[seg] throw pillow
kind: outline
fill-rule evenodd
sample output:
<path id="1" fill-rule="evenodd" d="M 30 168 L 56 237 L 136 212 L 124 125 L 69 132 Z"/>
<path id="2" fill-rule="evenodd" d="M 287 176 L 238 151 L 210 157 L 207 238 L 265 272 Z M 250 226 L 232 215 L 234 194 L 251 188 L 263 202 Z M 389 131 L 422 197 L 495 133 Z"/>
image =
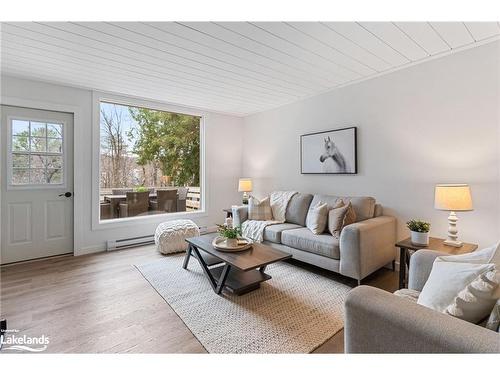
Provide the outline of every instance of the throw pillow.
<path id="1" fill-rule="evenodd" d="M 499 332 L 500 324 L 500 300 L 499 298 L 494 306 L 488 319 L 485 327 L 489 329 L 494 331 Z"/>
<path id="2" fill-rule="evenodd" d="M 318 235 L 324 232 L 327 223 L 328 215 L 328 205 L 325 203 L 319 202 L 314 206 L 309 208 L 306 220 L 306 225 L 313 233 Z"/>
<path id="3" fill-rule="evenodd" d="M 477 276 L 474 280 L 458 293 L 454 300 L 445 310 L 448 314 L 475 324 L 479 322 L 489 315 L 498 298 L 500 298 L 500 272 L 495 269 Z"/>
<path id="4" fill-rule="evenodd" d="M 259 201 L 256 197 L 251 196 L 249 200 L 248 207 L 248 220 L 254 220 L 265 221 L 273 219 L 271 207 L 270 203 L 270 199 L 271 198 L 267 197 Z"/>
<path id="5" fill-rule="evenodd" d="M 458 293 L 480 275 L 495 268 L 495 264 L 481 264 L 453 262 L 443 260 L 444 257 L 438 257 L 434 262 L 430 275 L 419 296 L 417 303 L 440 312 L 445 312 L 447 308 L 454 300 Z"/>
<path id="6" fill-rule="evenodd" d="M 344 227 L 355 222 L 356 220 L 356 215 L 351 203 L 345 204 L 340 200 L 338 200 L 335 207 L 329 211 L 328 216 L 328 230 L 333 237 L 339 238 L 341 232 Z"/>

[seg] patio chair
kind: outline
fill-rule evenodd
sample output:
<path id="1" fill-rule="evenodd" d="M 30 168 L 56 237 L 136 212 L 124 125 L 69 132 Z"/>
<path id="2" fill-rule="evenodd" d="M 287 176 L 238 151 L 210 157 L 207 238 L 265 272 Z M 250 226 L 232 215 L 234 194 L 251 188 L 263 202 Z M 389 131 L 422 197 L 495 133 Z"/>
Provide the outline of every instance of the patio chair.
<path id="1" fill-rule="evenodd" d="M 112 218 L 111 217 L 111 204 L 108 202 L 100 202 L 100 220 L 104 220 Z"/>
<path id="2" fill-rule="evenodd" d="M 151 206 L 152 210 L 156 211 L 165 212 L 177 212 L 177 189 L 173 189 L 163 190 L 158 189 L 156 192 L 157 196 L 157 200 L 151 200 Z"/>
<path id="3" fill-rule="evenodd" d="M 188 187 L 180 187 L 178 190 L 177 206 L 177 210 L 178 212 L 182 212 L 186 211 L 186 202 L 187 196 L 189 189 Z"/>
<path id="4" fill-rule="evenodd" d="M 120 218 L 136 216 L 148 212 L 149 204 L 149 192 L 148 191 L 144 192 L 126 192 L 126 201 L 119 204 L 119 214 Z"/>

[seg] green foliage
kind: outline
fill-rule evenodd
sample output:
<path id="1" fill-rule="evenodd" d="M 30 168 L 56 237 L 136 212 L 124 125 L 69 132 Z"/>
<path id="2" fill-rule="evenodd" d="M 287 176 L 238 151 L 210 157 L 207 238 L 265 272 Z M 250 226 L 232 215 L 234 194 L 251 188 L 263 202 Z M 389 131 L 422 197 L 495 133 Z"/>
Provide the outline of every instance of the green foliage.
<path id="1" fill-rule="evenodd" d="M 233 228 L 228 227 L 224 225 L 217 224 L 218 229 L 218 233 L 223 237 L 230 239 L 235 239 L 242 235 L 241 226 L 240 226 Z"/>
<path id="2" fill-rule="evenodd" d="M 170 176 L 175 186 L 199 186 L 200 158 L 200 117 L 139 108 L 129 108 L 131 116 L 137 123 L 138 127 L 130 131 L 128 135 L 131 141 L 135 140 L 133 151 L 138 157 L 137 163 L 142 166 L 151 162 L 159 165 L 164 176 Z"/>
<path id="3" fill-rule="evenodd" d="M 428 233 L 430 229 L 430 223 L 419 220 L 416 220 L 412 219 L 406 223 L 407 227 L 412 231 L 422 233 Z"/>
<path id="4" fill-rule="evenodd" d="M 134 188 L 134 192 L 147 192 L 148 190 L 149 189 L 143 186 L 139 186 L 139 187 Z"/>

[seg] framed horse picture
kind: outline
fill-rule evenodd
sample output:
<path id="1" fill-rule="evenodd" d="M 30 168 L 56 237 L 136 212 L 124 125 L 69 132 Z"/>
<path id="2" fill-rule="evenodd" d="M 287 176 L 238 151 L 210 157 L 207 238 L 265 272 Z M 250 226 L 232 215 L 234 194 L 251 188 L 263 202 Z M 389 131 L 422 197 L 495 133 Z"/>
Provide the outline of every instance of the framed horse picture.
<path id="1" fill-rule="evenodd" d="M 357 127 L 344 128 L 301 135 L 301 174 L 357 174 Z"/>

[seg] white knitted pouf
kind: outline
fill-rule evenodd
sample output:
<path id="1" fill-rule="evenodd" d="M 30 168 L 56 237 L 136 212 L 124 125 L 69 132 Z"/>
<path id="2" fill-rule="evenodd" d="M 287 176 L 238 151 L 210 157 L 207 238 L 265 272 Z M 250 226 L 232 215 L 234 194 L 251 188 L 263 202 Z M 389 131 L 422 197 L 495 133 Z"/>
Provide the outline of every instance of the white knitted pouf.
<path id="1" fill-rule="evenodd" d="M 158 225 L 155 232 L 155 243 L 159 252 L 167 254 L 186 251 L 188 243 L 184 239 L 191 237 L 199 236 L 200 232 L 198 226 L 191 220 L 184 219 L 180 220 L 175 220 L 164 222 Z"/>

